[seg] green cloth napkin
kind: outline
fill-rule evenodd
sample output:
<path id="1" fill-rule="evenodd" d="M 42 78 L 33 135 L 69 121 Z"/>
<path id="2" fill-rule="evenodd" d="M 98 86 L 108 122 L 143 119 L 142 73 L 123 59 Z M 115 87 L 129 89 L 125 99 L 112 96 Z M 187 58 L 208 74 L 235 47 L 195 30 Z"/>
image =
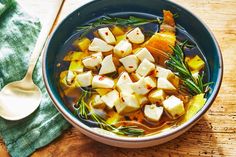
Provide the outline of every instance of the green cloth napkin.
<path id="1" fill-rule="evenodd" d="M 27 71 L 29 58 L 34 46 L 41 27 L 40 23 L 37 18 L 33 18 L 23 11 L 14 0 L 0 0 L 0 90 L 7 84 L 10 82 L 22 79 Z M 70 125 L 60 114 L 53 105 L 46 91 L 42 78 L 41 62 L 38 62 L 33 75 L 33 80 L 40 88 L 43 94 L 43 98 L 39 107 L 31 116 L 19 121 L 8 121 L 0 118 L 0 135 L 3 139 L 11 156 L 16 157 L 22 157 L 27 156 L 34 152 L 35 150 L 48 144 L 62 133 L 63 130 L 67 129 Z"/>

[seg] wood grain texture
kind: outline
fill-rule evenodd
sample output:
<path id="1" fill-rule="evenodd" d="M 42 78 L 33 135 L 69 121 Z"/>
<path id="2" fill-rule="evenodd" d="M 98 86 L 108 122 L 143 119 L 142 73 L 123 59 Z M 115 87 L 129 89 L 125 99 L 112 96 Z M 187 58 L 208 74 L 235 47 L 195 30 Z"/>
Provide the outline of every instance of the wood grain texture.
<path id="1" fill-rule="evenodd" d="M 236 157 L 236 95 L 235 97 L 236 89 L 236 12 L 236 0 L 175 0 L 175 2 L 187 8 L 194 13 L 206 23 L 213 32 L 221 48 L 224 61 L 224 73 L 223 82 L 219 93 L 211 108 L 199 122 L 187 132 L 181 136 L 171 141 L 161 145 L 149 148 L 141 149 L 124 149 L 108 146 L 97 142 L 83 135 L 76 129 L 72 128 L 67 131 L 59 138 L 49 145 L 36 151 L 32 156 L 35 157 L 62 157 L 66 156 L 77 157 L 77 156 L 84 157 L 139 157 L 147 156 L 158 157 L 172 156 L 170 157 L 181 156 L 229 156 Z M 70 12 L 88 0 L 67 0 L 63 7 L 59 21 L 65 17 Z M 0 139 L 0 156 L 3 157 L 7 156 L 7 152 L 3 142 Z M 34 1 L 26 0 L 30 4 L 46 6 L 38 3 L 51 3 L 55 0 L 42 1 L 38 0 Z M 41 14 L 40 10 L 38 11 L 40 15 L 46 14 L 47 9 L 42 9 L 45 11 Z"/>

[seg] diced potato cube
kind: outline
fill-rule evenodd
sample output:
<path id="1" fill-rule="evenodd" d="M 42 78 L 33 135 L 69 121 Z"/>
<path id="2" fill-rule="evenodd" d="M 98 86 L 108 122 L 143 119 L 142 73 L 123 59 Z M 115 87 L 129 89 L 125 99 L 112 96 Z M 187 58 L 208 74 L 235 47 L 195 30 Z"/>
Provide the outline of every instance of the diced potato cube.
<path id="1" fill-rule="evenodd" d="M 77 47 L 78 45 L 78 48 L 82 51 L 83 51 L 87 50 L 91 42 L 90 39 L 89 39 L 85 37 L 86 38 L 82 38 L 82 39 L 78 41 L 77 40 L 72 44 Z"/>
<path id="2" fill-rule="evenodd" d="M 131 87 L 132 80 L 130 78 L 127 72 L 123 72 L 120 76 L 116 85 L 119 91 L 122 92 L 126 92 L 132 94 L 133 92 L 133 91 Z"/>
<path id="3" fill-rule="evenodd" d="M 105 105 L 103 101 L 104 100 L 102 100 L 100 95 L 95 95 L 93 96 L 92 97 L 92 103 L 91 103 L 94 108 L 101 108 L 106 107 L 103 105 Z"/>
<path id="4" fill-rule="evenodd" d="M 115 106 L 118 113 L 120 114 L 132 112 L 140 108 L 140 107 L 139 103 L 136 97 L 135 96 L 135 95 L 127 93 L 123 93 L 123 92 L 119 95 L 121 95 L 120 98 L 121 96 L 120 101 L 120 103 L 117 103 Z"/>
<path id="5" fill-rule="evenodd" d="M 149 77 L 144 77 L 146 78 L 141 77 L 143 78 L 140 78 L 140 80 L 136 82 L 131 84 L 131 86 L 133 90 L 136 94 L 144 95 L 148 93 L 151 90 L 156 87 L 156 82 L 153 78 Z"/>
<path id="6" fill-rule="evenodd" d="M 164 102 L 164 100 L 166 96 L 165 92 L 161 89 L 158 89 L 151 91 L 148 96 L 149 101 L 152 103 L 161 103 L 163 100 Z"/>
<path id="7" fill-rule="evenodd" d="M 148 60 L 146 59 L 144 59 L 139 66 L 136 71 L 136 73 L 137 73 L 142 76 L 147 76 L 151 71 L 155 70 L 155 65 Z"/>
<path id="8" fill-rule="evenodd" d="M 169 81 L 165 78 L 159 77 L 161 78 L 158 78 L 157 84 L 157 88 L 162 89 L 166 91 L 175 91 L 176 89 L 170 81 Z"/>
<path id="9" fill-rule="evenodd" d="M 110 56 L 106 56 L 103 60 L 101 64 L 101 68 L 99 72 L 99 76 L 100 75 L 111 73 L 116 71 L 116 68 L 113 62 L 113 60 L 112 55 L 108 55 Z"/>
<path id="10" fill-rule="evenodd" d="M 84 56 L 84 52 L 70 51 L 70 53 L 69 51 L 63 59 L 63 61 L 73 61 L 78 60 L 76 61 L 82 60 L 80 59 Z"/>
<path id="11" fill-rule="evenodd" d="M 171 116 L 171 117 L 175 119 L 179 117 L 180 116 L 182 116 L 185 112 L 184 104 L 183 103 L 180 99 L 175 96 L 171 95 L 173 96 L 171 96 L 165 100 L 163 101 L 163 105 L 165 109 Z"/>
<path id="12" fill-rule="evenodd" d="M 111 78 L 103 76 L 96 75 L 93 77 L 92 84 L 92 88 L 113 88 L 114 84 L 114 82 Z"/>
<path id="13" fill-rule="evenodd" d="M 136 97 L 138 101 L 141 106 L 149 102 L 148 98 L 146 96 L 142 95 L 135 94 Z"/>
<path id="14" fill-rule="evenodd" d="M 77 75 L 73 72 L 69 70 L 67 74 L 66 80 L 67 82 L 67 84 L 71 85 L 76 76 Z"/>
<path id="15" fill-rule="evenodd" d="M 124 66 L 127 72 L 131 73 L 132 72 L 136 70 L 138 66 L 139 60 L 138 62 L 138 58 L 134 55 L 129 55 L 125 57 L 120 59 L 120 61 Z"/>
<path id="16" fill-rule="evenodd" d="M 128 38 L 132 43 L 139 44 L 143 43 L 145 39 L 145 37 L 140 28 L 136 27 L 138 28 L 135 28 L 128 33 L 127 36 Z"/>
<path id="17" fill-rule="evenodd" d="M 144 110 L 144 114 L 147 119 L 151 121 L 155 121 L 155 122 L 160 120 L 161 117 L 163 113 L 163 107 L 158 107 L 154 104 L 150 105 L 145 105 Z"/>
<path id="18" fill-rule="evenodd" d="M 103 89 L 104 88 L 99 88 L 95 89 L 98 94 L 102 96 L 106 94 L 112 90 L 112 89 L 107 88 Z"/>
<path id="19" fill-rule="evenodd" d="M 109 109 L 113 108 L 115 105 L 119 104 L 120 101 L 118 100 L 120 100 L 119 95 L 119 94 L 116 90 L 112 90 L 112 91 L 106 94 L 101 97 L 102 101 L 105 102 L 105 103 Z"/>
<path id="20" fill-rule="evenodd" d="M 187 62 L 188 66 L 193 70 L 195 70 L 199 71 L 204 67 L 205 63 L 197 54 L 196 56 L 191 59 Z"/>
<path id="21" fill-rule="evenodd" d="M 93 69 L 97 67 L 101 64 L 102 60 L 102 54 L 103 53 L 99 52 L 95 54 L 93 54 L 90 56 L 83 59 L 82 62 L 85 67 L 91 69 Z"/>
<path id="22" fill-rule="evenodd" d="M 76 61 L 71 61 L 69 68 L 69 70 L 75 72 L 79 73 L 83 72 L 83 70 L 84 66 L 83 66 L 81 61 L 80 61 L 74 60 Z"/>
<path id="23" fill-rule="evenodd" d="M 167 69 L 164 68 L 160 66 L 156 66 L 156 77 L 161 78 L 165 78 L 169 80 L 171 78 L 175 76 L 173 72 L 171 70 Z"/>
<path id="24" fill-rule="evenodd" d="M 98 33 L 103 40 L 104 40 L 109 44 L 115 44 L 116 42 L 116 40 L 114 36 L 108 27 L 104 27 L 106 28 L 102 28 L 98 29 Z"/>
<path id="25" fill-rule="evenodd" d="M 77 78 L 76 76 L 77 81 L 81 87 L 87 87 L 91 85 L 92 83 L 93 75 L 92 77 L 92 72 L 90 71 L 86 71 L 88 72 L 81 73 L 77 75 Z"/>
<path id="26" fill-rule="evenodd" d="M 113 46 L 108 44 L 104 41 L 98 38 L 94 38 L 91 44 L 90 44 L 88 49 L 91 51 L 100 52 L 107 52 L 112 50 L 113 48 Z"/>
<path id="27" fill-rule="evenodd" d="M 118 26 L 114 26 L 112 29 L 112 33 L 116 36 L 119 36 L 124 35 L 124 31 L 119 27 Z"/>
<path id="28" fill-rule="evenodd" d="M 137 56 L 140 61 L 144 61 L 142 60 L 146 59 L 152 62 L 156 62 L 155 61 L 152 55 L 146 48 L 143 48 L 138 51 L 137 52 L 135 55 Z"/>
<path id="29" fill-rule="evenodd" d="M 120 57 L 124 57 L 128 55 L 132 52 L 132 47 L 131 43 L 128 42 L 128 40 L 121 40 L 114 48 L 114 54 Z"/>

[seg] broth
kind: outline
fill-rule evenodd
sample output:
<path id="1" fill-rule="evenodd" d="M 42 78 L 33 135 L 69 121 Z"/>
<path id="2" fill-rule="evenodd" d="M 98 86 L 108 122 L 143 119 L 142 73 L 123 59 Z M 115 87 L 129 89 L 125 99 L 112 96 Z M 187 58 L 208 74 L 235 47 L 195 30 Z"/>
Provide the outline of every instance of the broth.
<path id="1" fill-rule="evenodd" d="M 181 116 L 176 119 L 171 119 L 168 113 L 164 112 L 161 118 L 158 122 L 154 122 L 147 119 L 144 115 L 143 110 L 145 105 L 142 105 L 141 108 L 136 111 L 129 113 L 124 114 L 120 114 L 119 121 L 113 125 L 118 126 L 133 126 L 134 124 L 145 131 L 145 135 L 156 133 L 161 131 L 167 128 L 176 127 L 181 120 L 183 116 Z M 68 70 L 69 66 L 69 62 L 63 61 L 63 59 L 69 51 L 81 51 L 76 47 L 72 44 L 81 36 L 81 32 L 74 31 L 69 39 L 62 45 L 57 58 L 56 63 L 59 63 L 55 67 L 55 77 L 59 80 L 60 75 L 63 71 Z M 187 40 L 194 45 L 194 48 L 185 48 L 185 55 L 191 57 L 195 55 L 199 56 L 204 60 L 205 64 L 204 71 L 207 74 L 204 78 L 206 82 L 209 78 L 208 77 L 209 71 L 206 59 L 195 41 L 188 32 L 181 27 L 177 25 L 176 29 L 176 33 L 177 41 L 182 41 Z M 73 113 L 76 102 L 79 100 L 80 96 L 84 89 L 78 88 L 74 89 L 71 93 L 67 93 L 62 89 L 58 82 L 58 89 L 62 98 L 64 102 Z M 153 33 L 160 29 L 159 25 L 155 23 L 151 23 L 139 26 L 142 30 L 145 37 L 145 41 L 149 39 Z M 116 110 L 111 110 L 106 108 L 94 109 L 98 114 L 106 120 L 111 119 L 115 114 Z M 150 19 L 157 18 L 161 18 L 156 16 L 147 14 L 133 13 L 129 13 L 129 15 Z M 91 40 L 95 37 L 99 37 L 97 31 L 99 27 L 91 30 L 86 36 Z M 170 95 L 174 95 L 184 101 L 185 109 L 187 109 L 186 105 L 188 101 L 185 100 L 186 96 L 178 92 L 177 93 L 173 93 Z M 96 122 L 89 120 L 85 120 L 80 117 L 78 119 L 87 125 L 92 126 L 97 126 Z M 119 69 L 117 73 L 113 73 L 106 75 L 114 79 L 118 78 L 120 71 L 119 73 Z M 118 13 L 113 15 L 114 16 L 123 17 L 127 17 L 127 13 L 123 14 L 124 13 Z M 124 32 L 134 28 L 128 27 L 121 27 Z M 141 46 L 137 44 L 132 44 L 133 49 L 139 48 Z M 103 53 L 104 56 L 108 56 L 111 52 L 106 52 L 108 53 Z M 117 68 L 122 65 L 118 62 L 119 63 L 115 63 Z M 92 73 L 96 74 L 99 72 L 95 69 Z M 93 53 L 88 52 L 87 57 Z M 88 100 L 87 104 L 90 104 L 90 100 Z M 109 29 L 113 26 L 108 25 Z M 97 93 L 94 90 L 93 93 Z M 150 102 L 147 103 L 150 104 Z"/>

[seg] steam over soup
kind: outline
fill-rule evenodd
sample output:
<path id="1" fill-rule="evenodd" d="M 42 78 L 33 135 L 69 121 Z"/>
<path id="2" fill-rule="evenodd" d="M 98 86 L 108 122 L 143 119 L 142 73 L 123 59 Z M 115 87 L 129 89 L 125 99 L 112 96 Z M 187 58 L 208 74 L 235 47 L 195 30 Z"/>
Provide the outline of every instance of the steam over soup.
<path id="1" fill-rule="evenodd" d="M 169 11 L 163 10 L 163 18 L 156 18 L 150 17 L 142 18 L 134 16 L 126 17 L 104 16 L 81 27 L 78 27 L 78 31 L 69 39 L 62 48 L 63 55 L 58 58 L 58 63 L 55 68 L 58 73 L 58 88 L 65 103 L 78 118 L 82 122 L 92 127 L 99 127 L 119 135 L 128 136 L 142 136 L 159 132 L 164 130 L 181 124 L 188 120 L 198 112 L 202 107 L 206 100 L 205 96 L 208 90 L 207 75 L 203 75 L 208 73 L 207 64 L 200 50 L 195 42 L 186 32 L 183 28 L 176 26 L 173 14 Z"/>

